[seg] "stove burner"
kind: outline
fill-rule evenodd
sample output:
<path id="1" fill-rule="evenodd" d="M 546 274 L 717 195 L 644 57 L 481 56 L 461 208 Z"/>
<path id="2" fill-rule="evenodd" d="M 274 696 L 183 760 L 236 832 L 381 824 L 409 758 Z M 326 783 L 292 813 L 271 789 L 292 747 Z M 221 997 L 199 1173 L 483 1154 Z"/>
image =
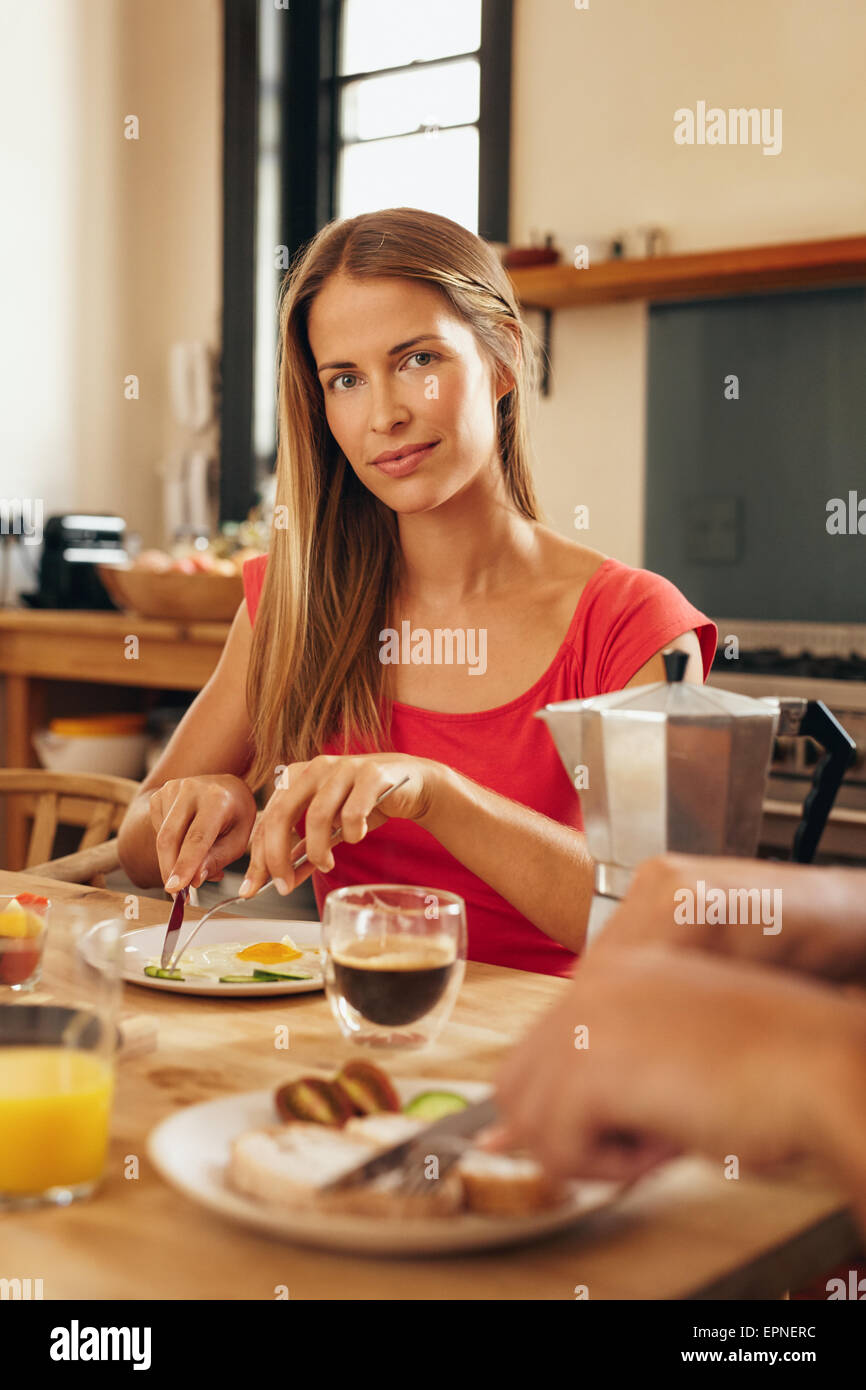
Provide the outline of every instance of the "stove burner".
<path id="1" fill-rule="evenodd" d="M 777 648 L 761 648 L 741 651 L 736 662 L 725 658 L 722 647 L 717 650 L 712 669 L 719 672 L 799 677 L 828 680 L 843 680 L 866 682 L 866 657 L 851 652 L 848 656 L 816 656 L 806 651 L 796 655 L 786 654 Z"/>

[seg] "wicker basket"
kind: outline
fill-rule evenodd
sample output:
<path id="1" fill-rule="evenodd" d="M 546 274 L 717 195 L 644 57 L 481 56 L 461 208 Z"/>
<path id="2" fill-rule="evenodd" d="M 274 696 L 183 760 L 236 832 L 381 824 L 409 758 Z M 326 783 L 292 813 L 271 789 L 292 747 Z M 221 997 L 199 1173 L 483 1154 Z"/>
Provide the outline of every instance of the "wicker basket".
<path id="1" fill-rule="evenodd" d="M 203 573 L 187 574 L 180 571 L 155 572 L 141 569 L 99 564 L 98 573 L 112 601 L 125 611 L 148 618 L 223 622 L 232 620 L 244 595 L 242 576 Z"/>

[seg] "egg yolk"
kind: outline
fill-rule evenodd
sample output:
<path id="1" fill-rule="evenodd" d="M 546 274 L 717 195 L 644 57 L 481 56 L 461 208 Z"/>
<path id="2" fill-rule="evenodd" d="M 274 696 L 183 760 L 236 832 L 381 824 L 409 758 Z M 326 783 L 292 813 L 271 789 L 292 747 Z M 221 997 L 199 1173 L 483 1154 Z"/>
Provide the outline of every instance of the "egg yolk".
<path id="1" fill-rule="evenodd" d="M 251 945 L 236 953 L 236 959 L 271 964 L 289 961 L 299 958 L 303 953 L 293 949 L 280 942 L 264 942 Z"/>

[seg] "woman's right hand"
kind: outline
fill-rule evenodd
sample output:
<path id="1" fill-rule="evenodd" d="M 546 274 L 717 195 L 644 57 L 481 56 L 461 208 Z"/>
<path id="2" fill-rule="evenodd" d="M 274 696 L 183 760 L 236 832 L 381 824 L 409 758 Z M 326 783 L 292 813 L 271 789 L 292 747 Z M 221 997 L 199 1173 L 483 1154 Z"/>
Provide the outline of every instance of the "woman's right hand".
<path id="1" fill-rule="evenodd" d="M 149 802 L 151 822 L 156 833 L 156 848 L 161 876 L 167 892 L 174 893 L 189 885 L 198 887 L 207 879 L 220 879 L 225 866 L 233 862 L 246 852 L 257 812 L 256 800 L 248 785 L 239 777 L 227 774 L 197 776 L 169 780 L 152 793 Z"/>

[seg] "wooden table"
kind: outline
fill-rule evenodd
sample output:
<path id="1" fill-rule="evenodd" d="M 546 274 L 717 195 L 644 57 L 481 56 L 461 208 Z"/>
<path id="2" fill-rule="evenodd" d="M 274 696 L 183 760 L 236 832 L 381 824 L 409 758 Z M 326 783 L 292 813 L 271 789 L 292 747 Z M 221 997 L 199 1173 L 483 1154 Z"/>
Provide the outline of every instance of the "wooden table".
<path id="1" fill-rule="evenodd" d="M 36 763 L 31 734 L 44 722 L 48 683 L 80 681 L 100 685 L 136 687 L 148 690 L 186 690 L 197 692 L 213 673 L 231 626 L 222 622 L 181 623 L 176 621 L 148 619 L 117 612 L 62 610 L 0 609 L 0 678 L 4 683 L 6 719 L 5 766 L 26 767 Z M 10 804 L 7 813 L 6 866 L 15 868 L 25 864 L 25 818 L 18 808 Z M 131 636 L 137 638 L 137 648 L 128 641 Z"/>
<path id="2" fill-rule="evenodd" d="M 354 1050 L 341 1040 L 322 994 L 257 1001 L 191 998 L 126 986 L 124 1005 L 157 1020 L 158 1049 L 121 1061 L 107 1177 L 97 1196 L 66 1209 L 46 1209 L 2 1217 L 0 1277 L 42 1277 L 45 1299 L 273 1299 L 276 1285 L 288 1286 L 290 1299 L 574 1299 L 576 1285 L 587 1285 L 592 1300 L 703 1297 L 778 1297 L 853 1255 L 860 1244 L 839 1192 L 817 1172 L 800 1168 L 772 1180 L 746 1176 L 731 1182 L 701 1160 L 682 1160 L 639 1184 L 613 1208 L 593 1214 L 569 1232 L 517 1250 L 452 1258 L 374 1259 L 323 1253 L 260 1237 L 220 1219 L 182 1198 L 153 1172 L 144 1149 L 147 1132 L 174 1108 L 236 1092 L 274 1086 L 296 1067 L 332 1070 Z M 394 1075 L 489 1079 L 516 1036 L 568 986 L 560 979 L 471 963 L 454 1015 L 437 1044 L 422 1053 L 395 1055 L 388 1068 Z M 59 904 L 75 898 L 92 908 L 94 921 L 120 912 L 124 901 L 119 894 L 31 877 L 26 883 Z M 144 927 L 166 920 L 166 909 L 157 901 L 141 897 L 139 924 Z M 22 876 L 0 871 L 0 894 L 22 890 Z M 290 1027 L 290 1050 L 274 1050 L 275 1025 Z M 141 1160 L 138 1181 L 122 1176 L 130 1154 Z"/>

